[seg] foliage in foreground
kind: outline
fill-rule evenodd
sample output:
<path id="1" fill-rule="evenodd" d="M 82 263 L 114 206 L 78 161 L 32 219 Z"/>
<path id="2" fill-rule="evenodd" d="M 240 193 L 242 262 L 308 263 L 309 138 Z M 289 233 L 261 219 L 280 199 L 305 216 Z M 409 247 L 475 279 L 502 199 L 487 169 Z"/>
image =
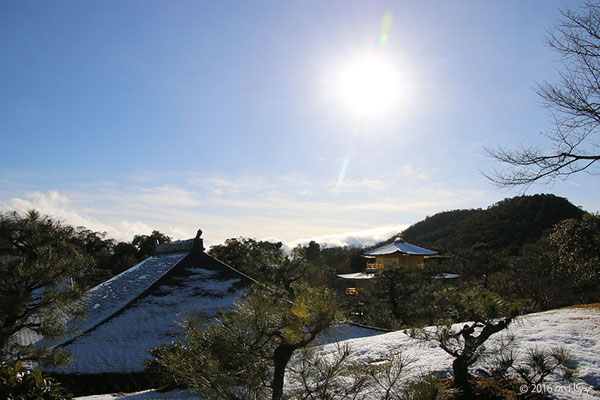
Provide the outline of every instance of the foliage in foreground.
<path id="1" fill-rule="evenodd" d="M 321 354 L 313 348 L 304 348 L 293 362 L 290 373 L 290 389 L 288 394 L 292 399 L 313 400 L 321 399 L 336 400 L 365 400 L 369 399 L 390 400 L 440 400 L 448 399 L 455 391 L 433 374 L 418 375 L 412 378 L 409 377 L 414 360 L 398 352 L 391 352 L 383 359 L 368 363 L 353 361 L 355 354 L 349 346 L 338 346 L 335 352 L 328 354 Z"/>
<path id="2" fill-rule="evenodd" d="M 58 400 L 71 399 L 72 395 L 51 377 L 45 375 L 39 370 L 29 370 L 24 368 L 20 360 L 13 364 L 4 364 L 0 366 L 0 398 L 10 400 L 28 400 L 32 399 L 43 400 Z"/>
<path id="3" fill-rule="evenodd" d="M 448 319 L 442 324 L 437 326 L 432 330 L 427 328 L 421 329 L 414 329 L 410 331 L 411 337 L 423 341 L 436 341 L 442 349 L 454 358 L 452 365 L 454 383 L 467 399 L 474 394 L 470 379 L 469 368 L 485 354 L 485 348 L 484 343 L 493 335 L 505 329 L 512 323 L 514 319 L 526 312 L 527 308 L 526 302 L 505 303 L 498 295 L 487 292 L 465 292 L 458 293 L 450 298 L 446 314 Z M 451 324 L 470 320 L 460 330 Z"/>
<path id="4" fill-rule="evenodd" d="M 156 347 L 150 352 L 155 359 L 147 363 L 149 368 L 176 383 L 196 391 L 207 398 L 238 399 L 271 398 L 275 400 L 281 399 L 286 368 L 290 359 L 295 351 L 305 347 L 313 341 L 319 333 L 330 327 L 336 319 L 333 294 L 328 288 L 297 287 L 293 296 L 279 290 L 256 286 L 228 314 L 223 314 L 207 327 L 200 318 L 187 318 L 184 323 L 185 337 L 174 344 Z"/>
<path id="5" fill-rule="evenodd" d="M 543 383 L 553 374 L 559 372 L 563 381 L 570 382 L 574 377 L 576 370 L 575 362 L 565 348 L 559 347 L 548 349 L 533 348 L 528 350 L 523 354 L 510 347 L 506 347 L 505 349 L 494 356 L 491 361 L 491 376 L 505 387 L 512 389 L 519 394 L 519 398 L 525 399 L 534 397 L 541 391 L 537 388 L 544 387 Z"/>
<path id="6" fill-rule="evenodd" d="M 32 211 L 23 217 L 16 213 L 0 214 L 0 240 L 4 247 L 11 249 L 12 254 L 1 256 L 0 267 L 3 283 L 0 287 L 0 361 L 9 361 L 15 358 L 58 363 L 66 361 L 65 353 L 48 348 L 36 347 L 29 343 L 18 340 L 16 336 L 22 331 L 52 339 L 59 338 L 67 333 L 66 320 L 83 314 L 83 309 L 72 305 L 82 292 L 81 288 L 73 283 L 73 279 L 84 275 L 90 261 L 78 245 L 74 228 L 65 225 L 39 213 Z"/>
<path id="7" fill-rule="evenodd" d="M 85 290 L 132 266 L 151 254 L 156 243 L 170 242 L 170 238 L 154 230 L 151 235 L 136 235 L 131 243 L 117 243 L 111 239 L 105 239 L 105 234 L 90 231 L 83 227 L 73 227 L 33 210 L 23 215 L 16 212 L 0 212 L 0 272 L 3 281 L 0 287 L 0 361 L 9 361 L 17 358 L 37 362 L 61 364 L 69 360 L 67 352 L 41 346 L 35 347 L 30 343 L 42 337 L 51 340 L 59 339 L 68 333 L 67 322 L 85 316 L 85 310 L 77 304 L 77 300 Z"/>

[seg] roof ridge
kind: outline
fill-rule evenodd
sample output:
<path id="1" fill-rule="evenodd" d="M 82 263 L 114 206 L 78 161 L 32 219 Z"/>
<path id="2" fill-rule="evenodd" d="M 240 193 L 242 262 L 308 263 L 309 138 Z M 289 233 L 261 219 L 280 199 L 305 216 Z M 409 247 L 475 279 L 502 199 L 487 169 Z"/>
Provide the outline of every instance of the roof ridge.
<path id="1" fill-rule="evenodd" d="M 167 253 L 186 251 L 192 250 L 195 238 L 191 238 L 193 239 L 179 240 L 174 242 L 166 243 L 162 243 L 157 245 L 154 250 L 153 255 L 157 255 Z"/>

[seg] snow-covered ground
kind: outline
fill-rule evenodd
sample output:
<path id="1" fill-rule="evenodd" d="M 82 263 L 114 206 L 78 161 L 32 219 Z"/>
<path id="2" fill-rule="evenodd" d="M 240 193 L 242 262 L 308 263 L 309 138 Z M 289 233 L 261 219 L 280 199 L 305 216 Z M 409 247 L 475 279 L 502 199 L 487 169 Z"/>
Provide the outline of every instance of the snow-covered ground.
<path id="1" fill-rule="evenodd" d="M 518 323 L 513 324 L 508 330 L 513 334 L 520 349 L 525 350 L 529 348 L 547 348 L 562 346 L 568 350 L 578 364 L 578 375 L 575 381 L 568 385 L 561 382 L 549 382 L 548 387 L 553 389 L 558 399 L 589 399 L 600 398 L 600 305 L 562 309 L 527 315 Z M 374 336 L 349 339 L 338 343 L 350 344 L 358 361 L 371 362 L 385 358 L 391 352 L 399 351 L 415 360 L 409 375 L 416 375 L 425 371 L 435 371 L 441 373 L 450 373 L 451 357 L 438 347 L 435 343 L 421 344 L 410 338 L 402 331 L 398 331 Z M 147 391 L 129 395 L 106 395 L 82 397 L 81 399 L 90 400 L 125 399 L 131 400 L 164 399 L 195 399 L 196 397 L 184 392 L 157 393 L 152 391 Z M 320 350 L 326 354 L 336 351 L 336 343 L 321 345 Z M 490 346 L 499 343 L 500 338 L 499 334 L 490 339 Z M 357 330 L 357 335 L 362 331 Z"/>

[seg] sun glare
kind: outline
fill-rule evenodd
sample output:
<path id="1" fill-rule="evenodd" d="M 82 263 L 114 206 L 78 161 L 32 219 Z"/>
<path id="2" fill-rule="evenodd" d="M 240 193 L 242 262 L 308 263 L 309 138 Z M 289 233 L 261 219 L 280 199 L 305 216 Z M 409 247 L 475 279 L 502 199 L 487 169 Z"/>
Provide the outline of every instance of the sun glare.
<path id="1" fill-rule="evenodd" d="M 350 111 L 364 117 L 379 115 L 384 114 L 390 110 L 398 96 L 398 78 L 392 65 L 384 60 L 375 58 L 365 58 L 356 60 L 345 67 L 341 72 L 339 76 L 340 95 L 343 103 Z"/>

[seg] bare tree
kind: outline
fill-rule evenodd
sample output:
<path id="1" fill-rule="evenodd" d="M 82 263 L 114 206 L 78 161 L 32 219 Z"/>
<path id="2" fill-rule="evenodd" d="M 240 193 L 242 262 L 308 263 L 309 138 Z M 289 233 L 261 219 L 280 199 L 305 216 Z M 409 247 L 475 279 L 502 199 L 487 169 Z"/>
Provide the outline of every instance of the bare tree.
<path id="1" fill-rule="evenodd" d="M 492 149 L 486 147 L 485 151 L 490 157 L 509 165 L 507 169 L 495 170 L 485 176 L 500 187 L 528 186 L 537 181 L 546 182 L 559 178 L 564 180 L 573 174 L 586 170 L 591 173 L 593 165 L 600 159 L 600 152 L 598 136 L 600 127 L 600 5 L 589 2 L 577 10 L 567 9 L 561 12 L 563 18 L 545 37 L 546 45 L 561 56 L 562 69 L 558 83 L 543 82 L 537 85 L 536 91 L 542 100 L 543 105 L 551 112 L 554 122 L 553 127 L 544 133 L 552 145 L 549 150 L 524 146 L 514 149 L 499 147 Z"/>

